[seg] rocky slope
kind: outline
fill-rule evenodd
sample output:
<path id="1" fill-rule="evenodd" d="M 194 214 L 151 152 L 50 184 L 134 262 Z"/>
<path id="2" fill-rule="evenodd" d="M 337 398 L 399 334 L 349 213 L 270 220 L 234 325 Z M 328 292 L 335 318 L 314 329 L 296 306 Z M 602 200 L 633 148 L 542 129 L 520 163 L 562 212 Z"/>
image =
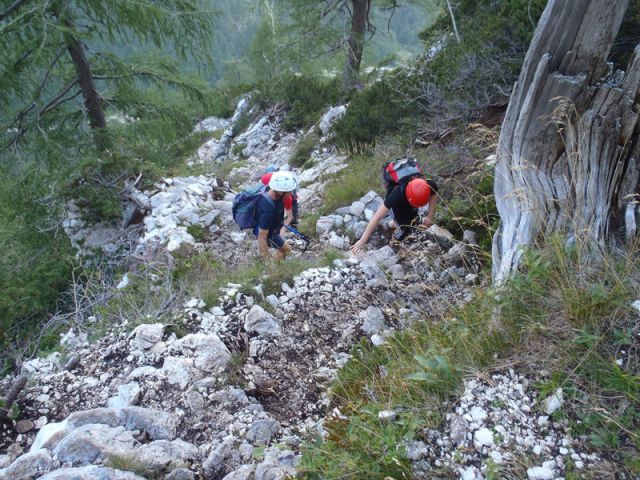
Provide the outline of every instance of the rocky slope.
<path id="1" fill-rule="evenodd" d="M 63 352 L 23 363 L 20 374 L 29 378 L 18 397 L 19 415 L 0 426 L 0 480 L 34 479 L 55 480 L 87 479 L 136 480 L 144 478 L 254 480 L 280 479 L 295 475 L 302 441 L 324 434 L 322 423 L 330 408 L 328 389 L 338 369 L 348 361 L 352 347 L 364 337 L 376 345 L 383 345 L 389 335 L 428 315 L 438 320 L 452 305 L 470 300 L 480 267 L 471 231 L 460 242 L 438 227 L 416 233 L 412 243 L 387 247 L 383 234 L 373 239 L 369 252 L 355 259 L 346 253 L 353 237 L 359 235 L 382 199 L 374 192 L 318 221 L 315 252 L 327 246 L 345 251 L 344 257 L 325 267 L 306 270 L 281 287 L 279 294 L 264 296 L 259 286 L 251 293 L 228 284 L 218 305 L 206 305 L 200 298 L 187 298 L 163 317 L 171 322 L 123 318 L 97 342 L 88 342 L 81 326 L 63 337 Z M 562 477 L 568 457 L 578 469 L 596 468 L 604 462 L 585 451 L 568 436 L 566 424 L 548 419 L 555 405 L 537 407 L 534 381 L 510 370 L 487 379 L 469 379 L 441 430 L 424 432 L 422 438 L 407 444 L 417 478 L 429 478 L 443 465 L 466 479 L 484 479 L 491 465 L 511 461 L 515 452 L 534 456 L 536 465 L 527 473 L 532 480 Z M 85 256 L 88 246 L 114 252 L 126 242 L 129 254 L 142 260 L 171 253 L 184 244 L 197 245 L 233 265 L 255 249 L 251 238 L 236 229 L 229 213 L 233 196 L 226 181 L 210 175 L 165 179 L 149 192 L 134 191 L 140 224 L 126 229 L 115 228 L 99 241 L 94 226 L 85 226 L 73 212 L 65 227 Z M 220 140 L 206 142 L 193 162 L 230 161 L 240 149 L 247 160 L 233 174 L 251 183 L 267 164 L 286 165 L 297 135 L 281 133 L 279 116 L 261 116 L 241 135 L 233 139 L 233 123 L 249 105 L 242 102 L 230 123 L 212 119 L 196 128 L 227 128 Z M 323 176 L 344 167 L 344 159 L 327 150 L 314 152 L 315 168 L 300 173 L 305 186 L 300 192 L 301 210 L 312 211 L 321 197 Z M 194 226 L 207 231 L 209 240 L 203 246 L 192 233 Z M 333 110 L 321 123 L 324 133 L 339 111 Z M 1 382 L 0 391 L 7 391 L 16 378 L 10 376 Z M 114 288 L 127 289 L 126 275 Z M 393 421 L 395 412 L 388 412 L 383 421 Z"/>

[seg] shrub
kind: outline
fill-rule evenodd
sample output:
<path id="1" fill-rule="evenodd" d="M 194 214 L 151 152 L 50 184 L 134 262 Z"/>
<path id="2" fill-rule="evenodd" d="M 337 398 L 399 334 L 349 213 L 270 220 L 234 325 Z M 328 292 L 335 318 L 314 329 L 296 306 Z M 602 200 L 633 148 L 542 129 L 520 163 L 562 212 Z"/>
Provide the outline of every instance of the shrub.
<path id="1" fill-rule="evenodd" d="M 294 130 L 298 128 L 306 128 L 317 122 L 323 110 L 327 107 L 336 104 L 340 98 L 339 80 L 333 79 L 328 81 L 315 77 L 303 75 L 286 75 L 276 80 L 271 84 L 266 84 L 262 86 L 259 99 L 264 106 L 276 102 L 282 102 L 287 105 L 288 111 L 284 121 L 284 127 L 289 130 Z"/>
<path id="2" fill-rule="evenodd" d="M 466 177 L 464 185 L 460 185 L 454 189 L 453 197 L 448 201 L 442 201 L 437 212 L 437 223 L 451 232 L 457 238 L 462 238 L 463 230 L 470 229 L 477 233 L 478 245 L 486 252 L 491 252 L 492 239 L 499 222 L 499 217 L 493 192 L 494 180 L 492 170 L 487 168 L 474 172 Z"/>
<path id="3" fill-rule="evenodd" d="M 319 137 L 315 133 L 311 133 L 303 138 L 296 145 L 294 152 L 289 161 L 289 165 L 295 168 L 303 167 L 307 163 L 310 158 L 311 154 L 319 141 Z"/>
<path id="4" fill-rule="evenodd" d="M 397 78 L 387 77 L 356 94 L 349 105 L 344 115 L 334 123 L 335 141 L 339 146 L 353 152 L 358 150 L 361 145 L 374 144 L 385 134 L 396 132 L 402 128 L 405 117 L 410 116 L 412 112 L 411 108 L 399 90 L 403 88 L 403 81 Z"/>
<path id="5" fill-rule="evenodd" d="M 50 196 L 49 186 L 51 178 L 34 169 L 28 169 L 25 173 L 9 175 L 0 172 L 2 183 L 0 187 L 0 242 L 2 249 L 0 260 L 0 351 L 7 352 L 5 344 L 30 336 L 39 321 L 55 307 L 58 296 L 67 287 L 73 267 L 73 252 L 69 241 L 59 226 L 61 205 Z"/>
<path id="6" fill-rule="evenodd" d="M 458 108 L 463 109 L 483 107 L 495 102 L 508 100 L 503 92 L 508 92 L 519 73 L 522 62 L 537 22 L 546 4 L 546 0 L 503 0 L 498 2 L 490 0 L 462 0 L 456 4 L 455 13 L 461 37 L 461 43 L 456 42 L 450 37 L 444 48 L 425 68 L 428 76 L 432 76 L 435 83 L 444 94 L 448 102 L 458 104 Z M 449 14 L 443 10 L 438 20 L 419 35 L 426 42 L 428 47 L 435 41 L 439 41 L 445 33 L 451 31 Z"/>

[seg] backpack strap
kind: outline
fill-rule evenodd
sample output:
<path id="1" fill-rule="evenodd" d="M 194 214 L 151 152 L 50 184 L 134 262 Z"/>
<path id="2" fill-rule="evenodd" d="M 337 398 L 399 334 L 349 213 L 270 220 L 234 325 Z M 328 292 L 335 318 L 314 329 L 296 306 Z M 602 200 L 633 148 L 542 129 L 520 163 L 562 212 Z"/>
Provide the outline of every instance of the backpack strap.
<path id="1" fill-rule="evenodd" d="M 271 197 L 269 194 L 269 191 L 265 191 L 262 195 L 263 195 L 263 197 L 267 199 L 271 206 L 275 207 L 275 202 Z"/>

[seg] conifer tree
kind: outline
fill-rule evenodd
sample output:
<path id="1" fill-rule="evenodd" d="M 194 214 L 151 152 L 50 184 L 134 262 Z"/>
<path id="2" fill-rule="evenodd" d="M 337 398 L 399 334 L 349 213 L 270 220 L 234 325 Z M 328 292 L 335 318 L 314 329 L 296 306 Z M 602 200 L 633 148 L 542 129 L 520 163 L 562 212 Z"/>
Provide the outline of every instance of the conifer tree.
<path id="1" fill-rule="evenodd" d="M 79 131 L 88 120 L 98 147 L 105 148 L 106 110 L 110 107 L 124 113 L 136 92 L 136 80 L 147 82 L 165 82 L 197 93 L 196 85 L 180 75 L 173 64 L 150 53 L 154 50 L 165 49 L 169 55 L 184 58 L 191 56 L 199 60 L 207 59 L 212 30 L 212 15 L 199 9 L 197 0 L 142 0 L 137 2 L 72 0 L 16 0 L 0 12 L 0 33 L 5 47 L 0 52 L 0 102 L 7 107 L 0 122 L 4 148 L 16 145 L 27 132 L 38 129 L 45 134 L 61 122 L 80 119 Z M 149 52 L 134 62 L 124 59 L 133 49 L 125 45 L 132 44 Z"/>

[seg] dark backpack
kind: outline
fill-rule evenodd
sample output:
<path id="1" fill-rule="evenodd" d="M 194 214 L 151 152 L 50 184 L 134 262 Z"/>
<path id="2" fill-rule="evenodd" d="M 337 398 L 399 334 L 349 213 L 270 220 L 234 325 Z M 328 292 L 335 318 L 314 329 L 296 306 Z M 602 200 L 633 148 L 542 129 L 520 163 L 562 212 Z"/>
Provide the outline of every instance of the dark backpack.
<path id="1" fill-rule="evenodd" d="M 416 159 L 411 157 L 403 157 L 398 159 L 390 161 L 384 164 L 382 168 L 382 179 L 387 184 L 406 184 L 410 179 L 417 178 L 424 178 L 418 163 Z"/>
<path id="2" fill-rule="evenodd" d="M 234 220 L 239 226 L 242 229 L 254 228 L 258 223 L 255 217 L 255 211 L 257 203 L 261 197 L 265 197 L 273 205 L 274 203 L 267 193 L 268 189 L 265 185 L 260 184 L 249 188 L 248 188 L 237 194 L 234 199 L 232 206 L 232 213 Z"/>

